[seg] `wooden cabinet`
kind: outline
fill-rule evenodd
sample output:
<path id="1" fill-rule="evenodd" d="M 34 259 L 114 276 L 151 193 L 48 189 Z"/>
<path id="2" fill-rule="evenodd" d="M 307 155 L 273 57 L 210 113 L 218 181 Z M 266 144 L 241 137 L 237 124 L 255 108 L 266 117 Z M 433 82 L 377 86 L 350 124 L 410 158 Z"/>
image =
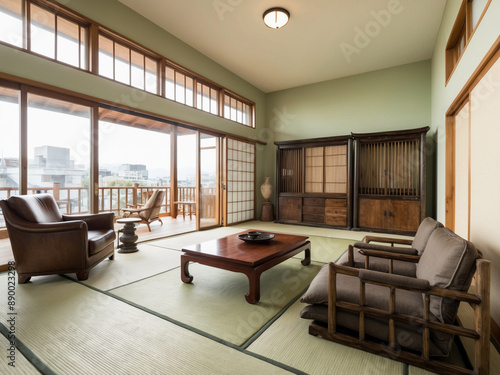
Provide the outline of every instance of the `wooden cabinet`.
<path id="1" fill-rule="evenodd" d="M 351 188 L 352 174 L 351 158 L 352 149 L 350 136 L 333 137 L 283 142 L 276 142 L 277 150 L 277 168 L 276 185 L 279 204 L 277 212 L 277 222 L 288 223 L 297 223 L 308 225 L 349 228 L 351 224 Z"/>
<path id="2" fill-rule="evenodd" d="M 396 231 L 409 232 L 416 231 L 420 223 L 420 201 L 413 200 L 381 199 L 361 198 L 359 201 L 359 227 L 392 232 Z"/>
<path id="3" fill-rule="evenodd" d="M 414 233 L 425 216 L 425 163 L 426 135 L 429 127 L 415 129 L 375 133 L 355 134 L 344 136 L 277 142 L 277 167 L 276 184 L 278 204 L 277 215 L 277 222 L 329 227 L 410 234 Z"/>
<path id="4" fill-rule="evenodd" d="M 354 204 L 353 225 L 354 229 L 372 230 L 402 233 L 414 233 L 425 216 L 425 152 L 426 134 L 429 127 L 416 129 L 380 133 L 360 134 L 353 134 L 355 164 L 354 171 Z"/>
<path id="5" fill-rule="evenodd" d="M 284 222 L 293 223 L 297 223 L 301 222 L 302 218 L 302 198 L 298 197 L 279 197 L 278 212 L 280 213 L 280 217 Z"/>
<path id="6" fill-rule="evenodd" d="M 345 199 L 325 199 L 325 224 L 335 226 L 347 226 L 347 203 Z"/>

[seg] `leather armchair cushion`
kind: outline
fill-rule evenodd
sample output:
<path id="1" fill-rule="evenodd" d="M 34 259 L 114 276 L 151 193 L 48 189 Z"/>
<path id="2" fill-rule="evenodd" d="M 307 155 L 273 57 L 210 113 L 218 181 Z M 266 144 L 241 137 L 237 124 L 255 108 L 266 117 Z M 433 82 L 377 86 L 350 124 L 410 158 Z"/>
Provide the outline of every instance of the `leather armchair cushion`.
<path id="1" fill-rule="evenodd" d="M 107 247 L 111 243 L 115 240 L 116 236 L 114 230 L 88 230 L 88 246 L 89 256 L 93 255 L 98 253 Z"/>
<path id="2" fill-rule="evenodd" d="M 23 199 L 23 197 L 15 196 L 10 197 L 7 203 L 10 209 L 15 212 L 15 214 L 27 221 L 34 223 L 47 223 L 63 221 L 62 215 L 53 197 L 48 194 L 39 194 L 33 196 L 33 199 Z"/>

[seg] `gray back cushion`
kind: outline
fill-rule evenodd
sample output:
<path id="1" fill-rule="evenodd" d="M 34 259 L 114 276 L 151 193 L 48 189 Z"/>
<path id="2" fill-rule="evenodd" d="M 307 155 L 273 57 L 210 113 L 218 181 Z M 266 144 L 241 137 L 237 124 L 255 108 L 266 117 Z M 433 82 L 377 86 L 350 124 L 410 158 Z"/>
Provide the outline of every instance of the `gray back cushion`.
<path id="1" fill-rule="evenodd" d="M 473 273 L 475 269 L 475 262 L 479 255 L 475 246 L 471 243 L 463 239 L 447 228 L 438 228 L 433 231 L 428 240 L 427 245 L 417 265 L 416 274 L 417 278 L 428 280 L 431 286 L 463 291 L 469 288 Z M 439 297 L 432 296 L 430 310 L 441 322 L 453 323 L 456 312 L 456 304 Z"/>
<path id="2" fill-rule="evenodd" d="M 441 223 L 430 217 L 426 217 L 421 223 L 416 233 L 412 244 L 412 248 L 417 249 L 418 255 L 422 255 L 427 243 L 430 236 L 435 229 L 443 226 Z"/>

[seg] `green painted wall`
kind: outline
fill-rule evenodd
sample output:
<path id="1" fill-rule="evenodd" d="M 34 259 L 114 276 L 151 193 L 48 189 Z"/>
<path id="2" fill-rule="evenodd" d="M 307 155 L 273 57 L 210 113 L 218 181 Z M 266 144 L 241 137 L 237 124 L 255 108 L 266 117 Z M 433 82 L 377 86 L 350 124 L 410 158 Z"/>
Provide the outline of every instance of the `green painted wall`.
<path id="1" fill-rule="evenodd" d="M 415 63 L 328 81 L 267 94 L 267 108 L 266 119 L 268 127 L 259 131 L 258 137 L 268 143 L 266 151 L 268 161 L 265 165 L 265 175 L 275 177 L 275 154 L 274 141 L 346 135 L 352 132 L 358 133 L 397 130 L 430 126 L 431 114 L 431 62 L 428 60 Z M 433 161 L 428 159 L 427 175 L 428 191 L 428 211 L 432 212 L 432 189 Z"/>

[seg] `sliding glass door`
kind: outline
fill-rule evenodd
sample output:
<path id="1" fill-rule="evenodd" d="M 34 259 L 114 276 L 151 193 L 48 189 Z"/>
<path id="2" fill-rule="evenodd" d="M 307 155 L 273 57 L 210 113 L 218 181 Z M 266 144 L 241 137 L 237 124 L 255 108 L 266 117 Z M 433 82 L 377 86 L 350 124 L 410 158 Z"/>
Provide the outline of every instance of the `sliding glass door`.
<path id="1" fill-rule="evenodd" d="M 220 225 L 220 205 L 219 194 L 220 178 L 219 167 L 220 163 L 219 152 L 219 145 L 220 141 L 219 137 L 203 133 L 199 133 L 199 157 L 198 180 L 198 188 L 199 192 L 198 199 L 198 229 L 205 229 Z"/>

